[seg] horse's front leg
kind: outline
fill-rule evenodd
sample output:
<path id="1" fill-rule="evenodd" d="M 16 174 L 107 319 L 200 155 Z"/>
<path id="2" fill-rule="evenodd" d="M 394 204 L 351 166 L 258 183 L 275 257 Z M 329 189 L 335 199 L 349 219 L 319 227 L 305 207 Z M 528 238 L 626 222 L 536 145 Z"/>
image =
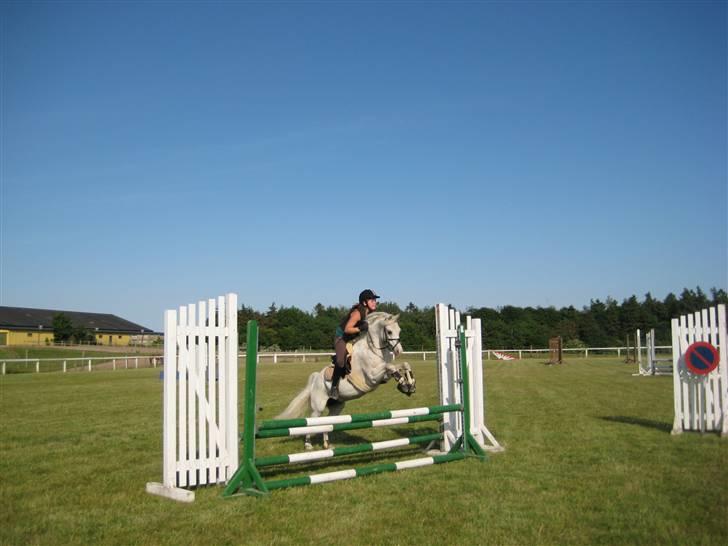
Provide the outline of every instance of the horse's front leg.
<path id="1" fill-rule="evenodd" d="M 384 364 L 385 371 L 383 375 L 382 383 L 383 383 L 394 377 L 397 383 L 397 389 L 408 396 L 411 396 L 416 391 L 414 374 L 413 373 L 410 364 L 405 361 L 401 366 L 397 367 L 390 363 Z"/>
<path id="2" fill-rule="evenodd" d="M 384 363 L 376 367 L 373 371 L 373 375 L 376 377 L 381 377 L 381 383 L 386 383 L 398 370 L 396 366 L 392 363 Z"/>

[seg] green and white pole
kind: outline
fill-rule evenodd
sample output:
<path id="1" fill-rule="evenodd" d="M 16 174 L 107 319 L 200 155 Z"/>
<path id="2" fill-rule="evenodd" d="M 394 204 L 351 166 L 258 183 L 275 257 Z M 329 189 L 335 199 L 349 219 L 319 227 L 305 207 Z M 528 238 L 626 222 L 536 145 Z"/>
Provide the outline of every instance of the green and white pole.
<path id="1" fill-rule="evenodd" d="M 463 407 L 462 418 L 462 436 L 450 452 L 461 446 L 463 452 L 467 455 L 473 455 L 483 460 L 486 458 L 486 454 L 472 435 L 471 431 L 470 398 L 470 384 L 467 359 L 467 342 L 464 325 L 460 324 L 457 329 L 458 337 L 457 341 L 459 358 L 461 399 Z"/>
<path id="2" fill-rule="evenodd" d="M 466 455 L 462 452 L 455 452 L 440 455 L 391 463 L 385 463 L 358 468 L 304 476 L 293 478 L 265 482 L 269 490 L 297 486 L 315 484 L 354 478 L 367 475 L 401 470 L 448 462 L 463 459 Z"/>
<path id="3" fill-rule="evenodd" d="M 255 437 L 260 438 L 266 438 L 296 436 L 302 436 L 312 434 L 321 434 L 336 431 L 372 428 L 430 421 L 437 421 L 441 420 L 441 414 L 434 414 L 432 415 L 419 415 L 397 418 L 334 424 L 310 426 L 259 430 Z"/>
<path id="4" fill-rule="evenodd" d="M 265 420 L 260 423 L 258 427 L 259 431 L 270 429 L 275 429 L 314 426 L 371 421 L 387 419 L 394 419 L 415 416 L 440 414 L 462 410 L 462 405 L 458 404 L 445 405 L 385 411 L 371 413 L 315 417 L 281 420 Z"/>
<path id="5" fill-rule="evenodd" d="M 225 497 L 233 495 L 242 487 L 247 494 L 256 494 L 260 495 L 267 494 L 268 490 L 255 465 L 255 432 L 257 364 L 258 334 L 258 326 L 256 321 L 250 320 L 247 325 L 246 374 L 244 412 L 243 449 L 243 454 L 240 466 L 228 483 L 223 493 Z"/>
<path id="6" fill-rule="evenodd" d="M 315 461 L 353 454 L 384 450 L 437 441 L 442 438 L 442 433 L 435 433 L 362 444 L 351 446 L 345 446 L 322 450 L 310 451 L 292 454 L 275 456 L 264 457 L 255 459 L 255 466 L 262 467 L 283 464 L 291 464 Z"/>

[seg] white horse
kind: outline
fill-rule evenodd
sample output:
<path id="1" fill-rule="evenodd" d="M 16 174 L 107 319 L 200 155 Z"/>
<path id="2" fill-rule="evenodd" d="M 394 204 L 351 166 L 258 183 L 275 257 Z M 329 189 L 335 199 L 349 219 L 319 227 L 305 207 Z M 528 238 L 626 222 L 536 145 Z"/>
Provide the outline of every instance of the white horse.
<path id="1" fill-rule="evenodd" d="M 393 363 L 395 357 L 401 354 L 399 316 L 381 312 L 372 312 L 367 317 L 369 328 L 368 332 L 360 334 L 353 344 L 351 355 L 351 373 L 341 380 L 339 386 L 339 398 L 335 400 L 329 398 L 331 382 L 324 377 L 330 366 L 310 375 L 306 387 L 291 401 L 287 407 L 276 419 L 290 419 L 300 417 L 308 406 L 310 409 L 310 417 L 319 417 L 328 406 L 330 416 L 340 415 L 347 401 L 357 399 L 374 390 L 381 384 L 388 381 L 390 377 L 396 377 L 398 389 L 409 396 L 415 392 L 415 382 L 409 364 L 405 363 L 398 369 Z M 308 450 L 313 448 L 309 435 L 306 435 L 303 447 Z M 323 445 L 326 450 L 329 446 L 328 433 L 323 433 Z"/>

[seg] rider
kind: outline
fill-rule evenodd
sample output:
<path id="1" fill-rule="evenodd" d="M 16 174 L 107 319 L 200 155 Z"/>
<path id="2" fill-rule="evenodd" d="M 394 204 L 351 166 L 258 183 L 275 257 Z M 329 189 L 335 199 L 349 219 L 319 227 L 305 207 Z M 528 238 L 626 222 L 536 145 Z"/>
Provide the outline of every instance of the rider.
<path id="1" fill-rule="evenodd" d="M 336 330 L 335 339 L 335 363 L 330 394 L 330 398 L 337 399 L 339 395 L 338 386 L 340 379 L 346 375 L 346 344 L 357 337 L 361 333 L 368 331 L 367 315 L 376 310 L 379 296 L 370 289 L 365 289 L 359 295 L 359 303 L 351 307 L 348 313 L 342 320 Z"/>

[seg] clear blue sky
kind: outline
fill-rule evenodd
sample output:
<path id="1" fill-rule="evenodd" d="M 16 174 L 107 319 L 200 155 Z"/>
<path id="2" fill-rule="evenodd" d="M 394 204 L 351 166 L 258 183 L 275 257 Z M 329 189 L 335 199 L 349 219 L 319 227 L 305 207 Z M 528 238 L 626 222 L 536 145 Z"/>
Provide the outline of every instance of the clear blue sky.
<path id="1" fill-rule="evenodd" d="M 366 286 L 399 305 L 445 302 L 459 306 L 584 306 L 594 299 L 679 293 L 683 288 L 727 286 L 727 2 L 607 2 L 334 3 L 2 2 L 2 89 L 0 305 L 113 313 L 156 330 L 161 328 L 164 309 L 233 291 L 245 305 L 264 311 L 272 303 L 311 311 L 316 304 L 349 305 Z"/>

